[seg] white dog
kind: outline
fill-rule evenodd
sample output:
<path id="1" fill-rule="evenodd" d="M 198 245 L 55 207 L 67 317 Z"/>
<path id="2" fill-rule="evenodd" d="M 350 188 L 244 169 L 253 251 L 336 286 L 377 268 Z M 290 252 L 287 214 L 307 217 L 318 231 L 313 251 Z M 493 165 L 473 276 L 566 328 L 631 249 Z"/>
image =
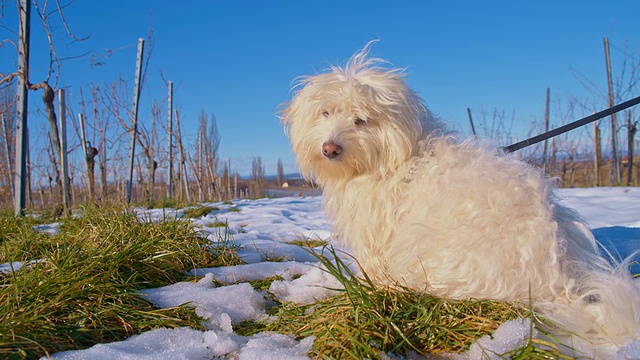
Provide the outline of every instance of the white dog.
<path id="1" fill-rule="evenodd" d="M 382 60 L 368 58 L 368 46 L 350 59 L 345 67 L 332 67 L 328 72 L 301 79 L 293 99 L 280 114 L 292 144 L 300 170 L 309 179 L 323 187 L 324 212 L 333 222 L 334 233 L 351 248 L 366 273 L 381 284 L 407 286 L 416 290 L 451 299 L 491 299 L 532 304 L 545 316 L 592 342 L 602 342 L 619 345 L 637 336 L 640 323 L 640 290 L 624 266 L 611 266 L 599 253 L 596 241 L 586 225 L 574 211 L 561 206 L 554 198 L 550 181 L 537 169 L 508 154 L 475 140 L 459 141 L 447 133 L 445 126 L 431 115 L 416 94 L 406 86 L 400 70 L 392 69 Z"/>

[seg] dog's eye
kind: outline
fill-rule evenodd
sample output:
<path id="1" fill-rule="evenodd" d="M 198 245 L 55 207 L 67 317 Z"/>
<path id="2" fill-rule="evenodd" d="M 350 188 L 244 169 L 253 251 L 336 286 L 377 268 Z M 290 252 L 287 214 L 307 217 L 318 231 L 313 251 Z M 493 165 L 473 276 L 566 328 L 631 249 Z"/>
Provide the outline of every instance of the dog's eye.
<path id="1" fill-rule="evenodd" d="M 354 121 L 354 124 L 357 126 L 361 126 L 366 124 L 366 121 L 360 118 L 356 118 Z"/>
<path id="2" fill-rule="evenodd" d="M 325 118 L 328 118 L 329 116 L 329 112 L 327 111 L 323 111 L 322 114 Z"/>

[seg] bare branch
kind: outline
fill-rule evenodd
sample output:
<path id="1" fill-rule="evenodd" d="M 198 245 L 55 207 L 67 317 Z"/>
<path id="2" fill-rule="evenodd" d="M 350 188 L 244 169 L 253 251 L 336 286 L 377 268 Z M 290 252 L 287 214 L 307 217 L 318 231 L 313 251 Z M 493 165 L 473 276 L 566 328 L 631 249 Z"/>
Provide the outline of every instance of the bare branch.
<path id="1" fill-rule="evenodd" d="M 16 77 L 21 75 L 21 72 L 17 71 L 15 72 L 14 72 L 5 76 L 2 74 L 0 74 L 0 85 L 1 85 L 6 82 L 9 83 Z"/>
<path id="2" fill-rule="evenodd" d="M 84 41 L 90 38 L 90 35 L 80 38 L 76 37 L 71 31 L 64 16 L 64 11 L 63 13 L 62 9 L 65 8 L 73 3 L 75 1 L 71 1 L 66 4 L 62 5 L 61 5 L 59 0 L 56 0 L 56 3 L 57 9 L 59 13 L 61 21 L 66 31 L 68 36 L 72 38 L 75 41 L 79 42 Z"/>
<path id="3" fill-rule="evenodd" d="M 9 39 L 4 39 L 0 41 L 0 49 L 6 43 L 7 43 L 13 46 L 16 51 L 18 51 L 18 47 L 16 43 L 13 40 Z"/>
<path id="4" fill-rule="evenodd" d="M 605 100 L 607 99 L 606 91 L 601 87 L 588 78 L 583 74 L 577 70 L 571 67 L 574 76 L 587 91 L 593 95 L 602 99 Z"/>
<path id="5" fill-rule="evenodd" d="M 44 1 L 42 8 L 39 7 L 37 2 L 34 0 L 34 7 L 41 20 L 48 41 L 50 61 L 48 70 L 46 78 L 43 82 L 49 83 L 54 72 L 56 73 L 56 81 L 54 81 L 54 85 L 57 84 L 57 78 L 60 73 L 60 65 L 57 58 L 57 53 L 55 48 L 51 29 L 48 20 L 49 15 L 45 15 L 46 8 L 48 4 L 48 1 Z"/>
<path id="6" fill-rule="evenodd" d="M 71 60 L 81 58 L 90 54 L 94 51 L 92 50 L 88 50 L 88 51 L 82 54 L 78 55 L 69 56 L 61 58 L 58 60 L 61 62 L 68 60 Z"/>

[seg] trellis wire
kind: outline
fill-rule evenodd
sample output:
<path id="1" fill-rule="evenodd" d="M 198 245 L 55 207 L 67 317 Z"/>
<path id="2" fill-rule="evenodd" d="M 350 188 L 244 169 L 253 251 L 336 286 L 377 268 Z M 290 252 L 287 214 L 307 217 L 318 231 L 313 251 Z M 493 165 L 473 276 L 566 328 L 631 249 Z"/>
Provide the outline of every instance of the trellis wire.
<path id="1" fill-rule="evenodd" d="M 567 132 L 582 126 L 598 120 L 631 107 L 640 103 L 640 96 L 639 96 L 601 111 L 588 116 L 539 135 L 530 138 L 502 148 L 507 152 L 513 152 L 551 138 Z"/>

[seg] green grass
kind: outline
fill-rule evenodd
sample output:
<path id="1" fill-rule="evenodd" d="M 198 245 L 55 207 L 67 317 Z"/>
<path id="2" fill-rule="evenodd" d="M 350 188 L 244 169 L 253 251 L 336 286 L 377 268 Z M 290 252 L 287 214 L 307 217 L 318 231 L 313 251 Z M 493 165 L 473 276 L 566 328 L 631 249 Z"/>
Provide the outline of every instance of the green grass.
<path id="1" fill-rule="evenodd" d="M 205 216 L 211 212 L 220 210 L 219 208 L 215 207 L 200 206 L 197 206 L 186 209 L 183 214 L 183 218 L 199 218 Z"/>
<path id="2" fill-rule="evenodd" d="M 81 217 L 65 220 L 58 235 L 48 236 L 34 231 L 30 222 L 7 215 L 0 216 L 0 262 L 40 260 L 13 273 L 0 275 L 0 358 L 19 359 L 34 359 L 57 351 L 85 348 L 97 343 L 121 340 L 131 335 L 161 327 L 176 327 L 187 326 L 200 329 L 200 320 L 191 307 L 157 309 L 134 292 L 139 289 L 166 285 L 185 279 L 185 270 L 203 267 L 234 265 L 241 263 L 233 248 L 224 240 L 213 246 L 209 241 L 200 237 L 184 222 L 172 220 L 159 223 L 140 222 L 135 215 L 121 209 L 86 210 Z"/>
<path id="3" fill-rule="evenodd" d="M 301 237 L 297 237 L 296 239 L 287 241 L 285 243 L 292 245 L 296 245 L 305 248 L 313 248 L 322 246 L 326 246 L 328 244 L 327 241 L 320 239 L 309 238 Z"/>
<path id="4" fill-rule="evenodd" d="M 224 229 L 228 228 L 228 222 L 226 221 L 221 221 L 216 218 L 214 221 L 204 224 L 209 227 L 226 228 Z"/>
<path id="5" fill-rule="evenodd" d="M 157 199 L 152 200 L 144 201 L 137 205 L 144 207 L 148 209 L 169 208 L 175 208 L 185 206 L 184 204 L 181 204 L 181 202 L 174 198 L 163 198 Z"/>
<path id="6" fill-rule="evenodd" d="M 249 281 L 253 288 L 257 290 L 268 290 L 273 282 L 274 281 L 281 281 L 285 280 L 282 276 L 278 275 L 276 275 L 264 279 L 258 280 Z"/>
<path id="7" fill-rule="evenodd" d="M 0 214 L 0 262 L 40 260 L 10 274 L 0 275 L 0 359 L 33 359 L 58 351 L 86 348 L 94 344 L 121 340 L 131 335 L 157 328 L 187 326 L 199 329 L 201 321 L 189 306 L 158 310 L 136 294 L 136 290 L 196 279 L 185 275 L 185 270 L 204 267 L 236 265 L 242 263 L 223 224 L 218 229 L 218 242 L 212 243 L 202 237 L 184 221 L 170 219 L 160 223 L 140 222 L 135 214 L 117 208 L 81 210 L 82 217 L 64 219 L 59 235 L 50 236 L 34 231 L 33 226 L 39 221 L 29 218 L 16 219 L 10 213 Z M 268 292 L 272 282 L 284 278 L 276 276 L 250 282 L 254 288 L 265 293 L 270 321 L 245 321 L 233 327 L 238 334 L 248 336 L 265 330 L 294 335 L 298 338 L 316 336 L 310 357 L 329 359 L 381 359 L 388 353 L 403 355 L 410 353 L 435 354 L 464 351 L 478 338 L 490 334 L 507 320 L 535 315 L 526 307 L 515 304 L 479 300 L 451 301 L 415 292 L 403 287 L 385 288 L 377 286 L 364 274 L 357 278 L 331 248 L 325 246 L 323 253 L 316 256 L 326 270 L 338 279 L 344 287 L 337 296 L 306 306 L 280 302 Z M 531 338 L 525 345 L 501 356 L 513 359 L 567 359 L 554 343 Z M 309 249 L 327 244 L 301 238 L 289 243 Z"/>
<path id="8" fill-rule="evenodd" d="M 344 287 L 340 294 L 311 305 L 302 306 L 292 303 L 277 303 L 268 312 L 276 319 L 265 322 L 256 321 L 242 323 L 235 331 L 244 335 L 249 335 L 262 331 L 271 331 L 294 335 L 299 339 L 311 336 L 316 337 L 311 355 L 313 358 L 336 359 L 380 359 L 385 354 L 407 355 L 412 352 L 435 355 L 445 353 L 466 351 L 473 342 L 484 335 L 490 335 L 505 321 L 533 315 L 527 308 L 519 305 L 494 301 L 471 300 L 459 301 L 447 300 L 416 292 L 406 288 L 382 288 L 377 286 L 364 274 L 362 278 L 357 278 L 339 258 L 333 249 L 328 249 L 336 260 L 332 261 L 322 255 L 316 255 L 326 269 L 340 281 Z M 531 338 L 526 346 L 504 355 L 516 359 L 553 359 L 564 358 L 554 345 Z"/>

